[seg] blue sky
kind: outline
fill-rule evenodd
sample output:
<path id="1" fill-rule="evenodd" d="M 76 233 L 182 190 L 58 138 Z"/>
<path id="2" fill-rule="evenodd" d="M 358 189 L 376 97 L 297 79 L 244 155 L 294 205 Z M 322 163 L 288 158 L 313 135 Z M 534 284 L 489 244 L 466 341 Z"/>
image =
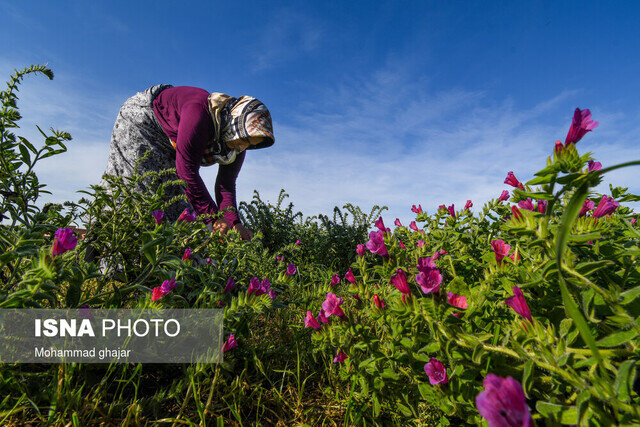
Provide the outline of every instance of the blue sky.
<path id="1" fill-rule="evenodd" d="M 189 2 L 187 7 L 174 2 L 9 2 L 0 0 L 0 74 L 6 78 L 14 68 L 47 62 L 57 76 L 51 83 L 43 78 L 26 80 L 21 91 L 22 135 L 36 139 L 34 124 L 68 130 L 74 138 L 66 154 L 46 160 L 37 171 L 54 195 L 44 200 L 78 200 L 77 191 L 97 182 L 106 165 L 111 130 L 120 105 L 132 94 L 157 83 L 196 86 L 237 96 L 247 93 L 264 101 L 274 117 L 275 146 L 248 154 L 238 181 L 238 200 L 249 200 L 254 188 L 272 202 L 281 188 L 286 188 L 297 208 L 311 215 L 351 201 L 367 209 L 375 204 L 390 206 L 384 220 L 409 219 L 411 204 L 418 203 L 431 212 L 441 203 L 461 205 L 471 198 L 476 208 L 508 187 L 501 183 L 510 169 L 524 181 L 543 167 L 556 139 L 564 139 L 574 107 L 590 108 L 601 126 L 578 143 L 582 152 L 591 151 L 605 166 L 640 157 L 639 130 L 640 57 L 636 54 L 640 39 L 640 4 L 633 2 L 462 2 L 224 2 Z M 606 181 L 640 192 L 637 167 L 612 173 Z M 206 183 L 212 187 L 216 166 L 200 170 Z"/>

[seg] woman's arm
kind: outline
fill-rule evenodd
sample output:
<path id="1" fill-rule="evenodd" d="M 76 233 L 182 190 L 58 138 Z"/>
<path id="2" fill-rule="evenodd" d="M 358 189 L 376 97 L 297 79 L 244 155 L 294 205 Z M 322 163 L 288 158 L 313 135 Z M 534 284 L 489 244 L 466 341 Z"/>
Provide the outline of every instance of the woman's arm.
<path id="1" fill-rule="evenodd" d="M 199 173 L 200 166 L 204 151 L 209 138 L 213 136 L 213 123 L 207 110 L 202 106 L 196 103 L 184 104 L 180 116 L 176 146 L 176 169 L 178 177 L 186 183 L 185 193 L 197 215 L 217 212 L 218 208 L 212 198 Z"/>
<path id="2" fill-rule="evenodd" d="M 243 163 L 245 157 L 246 151 L 244 151 L 237 156 L 235 161 L 228 165 L 220 165 L 217 176 L 215 186 L 215 196 L 220 210 L 224 210 L 229 207 L 233 207 L 233 210 L 225 211 L 224 217 L 230 226 L 234 226 L 240 222 L 237 214 L 236 195 L 236 180 Z"/>

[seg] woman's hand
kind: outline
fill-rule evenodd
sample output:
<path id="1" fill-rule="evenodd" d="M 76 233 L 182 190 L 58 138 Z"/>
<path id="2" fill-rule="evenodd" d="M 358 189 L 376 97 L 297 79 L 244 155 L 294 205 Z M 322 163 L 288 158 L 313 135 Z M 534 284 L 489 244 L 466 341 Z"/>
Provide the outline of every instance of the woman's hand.
<path id="1" fill-rule="evenodd" d="M 253 237 L 253 232 L 242 225 L 241 223 L 237 223 L 233 228 L 240 234 L 242 240 L 247 241 L 247 240 L 251 240 Z"/>
<path id="2" fill-rule="evenodd" d="M 221 232 L 219 233 L 224 234 L 231 229 L 227 221 L 223 218 L 219 218 L 214 222 L 212 224 L 212 232 Z"/>

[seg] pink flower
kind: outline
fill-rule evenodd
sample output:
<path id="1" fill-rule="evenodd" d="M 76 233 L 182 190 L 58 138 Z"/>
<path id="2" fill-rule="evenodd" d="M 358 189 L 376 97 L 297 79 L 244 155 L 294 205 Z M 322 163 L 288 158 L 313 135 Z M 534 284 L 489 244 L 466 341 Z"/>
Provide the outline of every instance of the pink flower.
<path id="1" fill-rule="evenodd" d="M 163 284 L 152 289 L 152 296 L 151 301 L 157 301 L 165 295 L 169 293 L 177 287 L 175 280 L 175 278 L 170 279 L 172 280 L 167 280 L 162 283 Z"/>
<path id="2" fill-rule="evenodd" d="M 356 251 L 357 255 L 362 256 L 364 256 L 366 249 L 364 244 L 358 244 L 357 247 Z"/>
<path id="3" fill-rule="evenodd" d="M 220 301 L 217 303 L 219 307 L 224 307 L 228 305 L 225 302 L 221 301 Z"/>
<path id="4" fill-rule="evenodd" d="M 416 276 L 416 281 L 420 286 L 422 290 L 425 294 L 430 293 L 439 293 L 440 285 L 442 281 L 442 276 L 437 268 L 426 271 L 420 271 Z"/>
<path id="5" fill-rule="evenodd" d="M 565 140 L 565 147 L 573 143 L 577 143 L 588 132 L 593 130 L 598 126 L 598 122 L 591 120 L 591 113 L 589 109 L 581 110 L 576 107 L 573 118 L 572 123 Z"/>
<path id="6" fill-rule="evenodd" d="M 340 283 L 340 279 L 338 274 L 333 274 L 332 278 L 330 282 L 330 286 L 334 286 Z"/>
<path id="7" fill-rule="evenodd" d="M 75 249 L 77 243 L 77 239 L 74 234 L 73 230 L 69 228 L 62 229 L 58 229 L 54 234 L 55 238 L 52 247 L 52 256 L 60 255 L 68 251 Z"/>
<path id="8" fill-rule="evenodd" d="M 439 205 L 438 209 L 439 211 L 443 210 L 441 211 L 445 211 L 447 210 L 447 206 L 445 204 L 440 204 L 442 205 Z"/>
<path id="9" fill-rule="evenodd" d="M 486 419 L 490 427 L 530 427 L 534 426 L 526 401 L 524 391 L 520 383 L 511 377 L 505 378 L 499 377 L 493 374 L 488 374 L 483 383 L 484 389 L 476 398 L 476 406 L 481 416 Z"/>
<path id="10" fill-rule="evenodd" d="M 410 294 L 410 289 L 407 281 L 406 274 L 402 269 L 398 269 L 395 275 L 392 275 L 390 279 L 392 285 L 396 287 L 398 290 L 404 294 Z"/>
<path id="11" fill-rule="evenodd" d="M 184 253 L 182 259 L 183 261 L 189 259 L 191 255 L 192 251 L 191 249 L 187 248 Z"/>
<path id="12" fill-rule="evenodd" d="M 435 358 L 432 357 L 428 363 L 424 365 L 425 372 L 429 378 L 430 384 L 434 385 L 442 383 L 445 384 L 449 381 L 447 374 L 446 369 L 442 363 Z"/>
<path id="13" fill-rule="evenodd" d="M 212 263 L 212 259 L 208 257 L 207 259 L 206 257 L 206 262 L 207 264 L 211 264 Z"/>
<path id="14" fill-rule="evenodd" d="M 529 210 L 530 211 L 534 211 L 535 209 L 532 199 L 528 198 L 528 199 L 518 202 L 518 206 L 523 209 Z"/>
<path id="15" fill-rule="evenodd" d="M 296 274 L 297 270 L 295 264 L 292 263 L 287 265 L 286 275 L 290 276 Z"/>
<path id="16" fill-rule="evenodd" d="M 423 211 L 421 205 L 417 205 L 419 206 L 417 208 L 416 205 L 413 205 L 411 211 L 417 214 L 419 214 L 423 213 Z"/>
<path id="17" fill-rule="evenodd" d="M 342 363 L 349 357 L 340 349 L 341 350 L 337 351 L 336 355 L 333 361 L 335 363 Z"/>
<path id="18" fill-rule="evenodd" d="M 376 221 L 374 225 L 381 231 L 384 233 L 385 231 L 390 232 L 390 230 L 386 228 L 385 227 L 382 217 L 379 217 L 377 221 Z"/>
<path id="19" fill-rule="evenodd" d="M 402 227 L 402 224 L 400 220 L 398 219 L 400 218 L 396 218 L 395 223 L 394 221 L 394 225 L 398 227 Z"/>
<path id="20" fill-rule="evenodd" d="M 222 352 L 226 352 L 238 346 L 238 344 L 235 338 L 234 334 L 230 334 L 229 338 L 228 339 L 224 344 L 222 348 Z"/>
<path id="21" fill-rule="evenodd" d="M 281 255 L 276 255 L 276 259 L 277 261 L 281 261 L 285 258 Z"/>
<path id="22" fill-rule="evenodd" d="M 361 301 L 361 298 L 360 298 L 358 293 L 354 294 L 351 295 L 351 296 L 358 301 Z"/>
<path id="23" fill-rule="evenodd" d="M 330 323 L 329 322 L 325 314 L 325 313 L 324 309 L 321 309 L 317 317 L 317 320 L 322 323 L 326 324 Z"/>
<path id="24" fill-rule="evenodd" d="M 448 292 L 447 295 L 447 300 L 448 304 L 458 308 L 465 309 L 468 307 L 467 300 L 465 296 L 459 295 L 452 292 Z"/>
<path id="25" fill-rule="evenodd" d="M 191 212 L 188 208 L 185 208 L 185 209 L 178 218 L 178 221 L 192 222 L 196 221 L 197 217 L 195 212 Z"/>
<path id="26" fill-rule="evenodd" d="M 378 294 L 374 294 L 373 297 L 374 303 L 377 308 L 381 309 L 385 307 L 385 304 L 381 297 L 380 298 Z"/>
<path id="27" fill-rule="evenodd" d="M 588 170 L 589 172 L 593 171 L 597 171 L 602 169 L 602 165 L 600 162 L 592 161 L 594 160 L 589 160 L 588 163 Z"/>
<path id="28" fill-rule="evenodd" d="M 157 224 L 161 224 L 164 217 L 164 212 L 161 210 L 156 210 L 152 212 L 152 216 L 154 217 L 155 221 Z"/>
<path id="29" fill-rule="evenodd" d="M 598 205 L 593 213 L 593 218 L 599 218 L 603 216 L 608 215 L 612 213 L 620 206 L 618 202 L 616 202 L 613 198 L 603 195 Z"/>
<path id="30" fill-rule="evenodd" d="M 515 262 L 513 263 L 517 263 L 517 261 L 521 259 L 519 252 L 516 259 L 516 252 L 513 252 L 513 253 L 509 255 L 509 259 L 510 258 Z"/>
<path id="31" fill-rule="evenodd" d="M 456 217 L 454 204 L 453 204 L 448 207 L 447 208 L 448 211 L 450 215 L 454 218 Z"/>
<path id="32" fill-rule="evenodd" d="M 342 311 L 341 306 L 343 302 L 343 298 L 338 298 L 334 293 L 327 293 L 326 300 L 322 303 L 322 307 L 327 317 L 333 315 L 340 317 L 344 316 L 344 312 Z"/>
<path id="33" fill-rule="evenodd" d="M 637 221 L 638 220 L 634 217 L 632 218 L 631 218 L 630 222 L 632 225 L 636 223 Z"/>
<path id="34" fill-rule="evenodd" d="M 520 189 L 524 191 L 524 187 L 522 183 L 517 179 L 512 171 L 510 171 L 504 181 L 504 183 Z"/>
<path id="35" fill-rule="evenodd" d="M 518 314 L 533 323 L 532 318 L 530 311 L 523 294 L 519 287 L 515 286 L 514 285 L 513 290 L 514 296 L 507 298 L 505 302 L 508 305 Z"/>
<path id="36" fill-rule="evenodd" d="M 415 231 L 418 231 L 418 229 L 417 225 L 415 221 L 411 221 L 409 228 Z"/>
<path id="37" fill-rule="evenodd" d="M 546 212 L 547 204 L 548 204 L 547 200 L 538 200 L 537 207 L 538 212 L 543 214 Z"/>
<path id="38" fill-rule="evenodd" d="M 406 249 L 406 248 L 402 241 L 400 239 L 399 243 L 399 247 L 402 249 Z"/>
<path id="39" fill-rule="evenodd" d="M 495 253 L 496 262 L 500 263 L 504 257 L 508 255 L 510 250 L 511 246 L 507 244 L 501 239 L 497 239 L 490 242 L 493 249 Z"/>
<path id="40" fill-rule="evenodd" d="M 500 201 L 504 201 L 508 200 L 510 196 L 509 191 L 505 190 L 504 189 L 498 199 Z"/>
<path id="41" fill-rule="evenodd" d="M 352 283 L 356 283 L 356 281 L 352 271 L 350 267 L 345 275 L 345 280 L 346 280 Z"/>
<path id="42" fill-rule="evenodd" d="M 588 212 L 594 209 L 595 208 L 595 204 L 592 200 L 586 199 L 583 205 L 579 214 L 580 217 L 585 215 Z"/>
<path id="43" fill-rule="evenodd" d="M 471 200 L 467 200 L 467 201 L 464 208 L 466 210 L 470 209 L 473 205 L 472 201 Z"/>
<path id="44" fill-rule="evenodd" d="M 434 260 L 438 259 L 441 256 L 447 254 L 447 251 L 440 249 L 439 251 L 435 252 L 432 258 Z"/>
<path id="45" fill-rule="evenodd" d="M 434 261 L 431 257 L 425 257 L 423 258 L 418 258 L 418 262 L 417 269 L 421 272 L 429 272 L 430 270 L 437 269 L 437 267 Z"/>
<path id="46" fill-rule="evenodd" d="M 388 252 L 384 242 L 384 232 L 380 230 L 376 232 L 370 232 L 369 237 L 370 240 L 366 243 L 366 247 L 373 253 L 383 256 L 387 256 Z"/>
<path id="47" fill-rule="evenodd" d="M 229 278 L 223 292 L 228 292 L 235 288 L 236 285 L 234 280 L 232 279 L 234 278 Z"/>
<path id="48" fill-rule="evenodd" d="M 562 142 L 558 140 L 555 143 L 555 145 L 554 150 L 556 154 L 560 154 L 562 152 L 563 146 Z"/>
<path id="49" fill-rule="evenodd" d="M 307 311 L 306 313 L 306 317 L 304 322 L 305 328 L 311 327 L 311 328 L 319 330 L 321 327 L 320 323 L 315 319 L 311 311 Z"/>
<path id="50" fill-rule="evenodd" d="M 511 209 L 513 214 L 514 218 L 519 221 L 523 219 L 523 216 L 521 212 L 517 206 L 515 205 L 513 205 Z"/>
<path id="51" fill-rule="evenodd" d="M 260 282 L 261 293 L 260 293 L 256 295 L 267 294 L 272 299 L 276 298 L 275 292 L 271 287 L 270 281 L 267 279 L 263 279 L 261 283 Z"/>
<path id="52" fill-rule="evenodd" d="M 417 247 L 423 247 L 425 244 L 425 242 L 421 240 L 420 240 L 418 241 L 417 242 Z"/>
<path id="53" fill-rule="evenodd" d="M 301 241 L 299 238 L 295 243 L 296 247 L 297 246 L 301 245 Z"/>

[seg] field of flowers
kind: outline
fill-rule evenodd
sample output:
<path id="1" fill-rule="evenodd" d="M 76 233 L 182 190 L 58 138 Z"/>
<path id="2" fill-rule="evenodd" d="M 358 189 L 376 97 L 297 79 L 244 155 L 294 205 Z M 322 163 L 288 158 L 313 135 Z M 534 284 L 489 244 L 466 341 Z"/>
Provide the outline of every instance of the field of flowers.
<path id="1" fill-rule="evenodd" d="M 262 201 L 258 194 L 238 208 L 245 224 L 258 233 L 252 241 L 242 241 L 237 233 L 213 234 L 188 210 L 174 223 L 165 220 L 163 213 L 173 201 L 162 198 L 168 184 L 154 186 L 155 194 L 139 194 L 132 190 L 140 179 L 159 179 L 173 170 L 125 179 L 110 176 L 107 188 L 93 186 L 80 201 L 37 208 L 35 202 L 45 190 L 32 168 L 40 159 L 65 152 L 69 135 L 60 131 L 42 132 L 44 144 L 37 146 L 13 133 L 20 117 L 16 103 L 18 86 L 27 74 L 53 75 L 46 67 L 34 66 L 13 75 L 1 97 L 0 213 L 5 218 L 0 230 L 0 308 L 154 308 L 224 308 L 225 324 L 224 362 L 216 365 L 68 364 L 50 365 L 2 364 L 0 368 L 0 423 L 31 422 L 59 425 L 175 423 L 208 425 L 213 424 L 405 424 L 438 425 L 487 423 L 491 426 L 568 425 L 637 425 L 640 421 L 640 380 L 636 377 L 640 360 L 640 230 L 636 214 L 623 203 L 640 201 L 625 188 L 610 187 L 606 195 L 592 191 L 613 169 L 640 165 L 640 160 L 606 167 L 578 149 L 580 139 L 598 126 L 588 110 L 576 109 L 564 142 L 550 143 L 547 162 L 530 180 L 507 171 L 504 183 L 496 182 L 496 197 L 472 214 L 470 199 L 462 209 L 445 204 L 431 214 L 414 204 L 415 220 L 388 228 L 380 216 L 385 207 L 374 206 L 368 213 L 352 205 L 336 208 L 333 216 L 305 217 L 294 209 L 283 190 L 275 205 Z M 88 223 L 85 239 L 79 239 L 69 227 L 82 223 Z"/>

